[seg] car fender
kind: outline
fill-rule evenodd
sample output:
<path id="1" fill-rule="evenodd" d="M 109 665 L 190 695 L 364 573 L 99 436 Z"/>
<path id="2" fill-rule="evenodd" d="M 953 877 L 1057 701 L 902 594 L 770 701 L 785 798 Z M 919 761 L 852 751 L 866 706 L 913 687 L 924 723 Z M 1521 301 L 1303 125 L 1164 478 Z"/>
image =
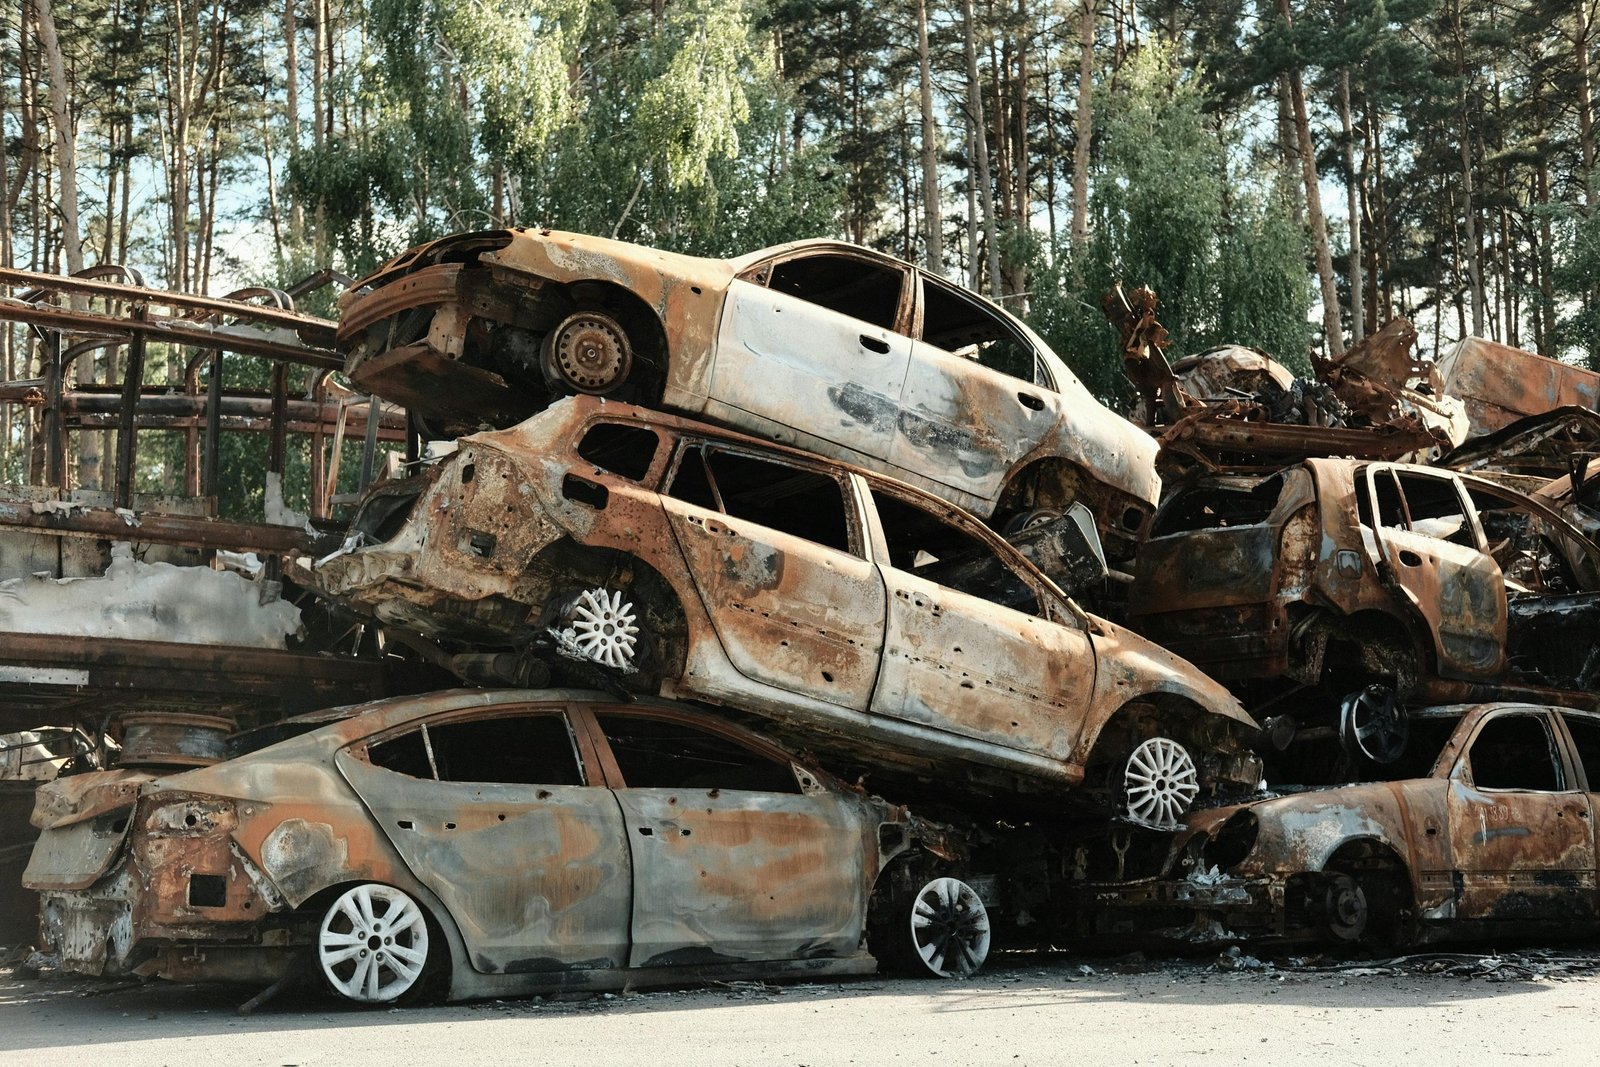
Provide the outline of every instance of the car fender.
<path id="1" fill-rule="evenodd" d="M 660 321 L 668 343 L 669 363 L 664 403 L 670 407 L 698 411 L 708 391 L 725 294 L 733 278 L 733 267 L 724 261 L 682 255 L 608 239 L 552 230 L 515 230 L 505 248 L 483 254 L 479 261 L 491 267 L 563 284 L 591 281 L 609 282 L 632 293 L 652 309 Z"/>

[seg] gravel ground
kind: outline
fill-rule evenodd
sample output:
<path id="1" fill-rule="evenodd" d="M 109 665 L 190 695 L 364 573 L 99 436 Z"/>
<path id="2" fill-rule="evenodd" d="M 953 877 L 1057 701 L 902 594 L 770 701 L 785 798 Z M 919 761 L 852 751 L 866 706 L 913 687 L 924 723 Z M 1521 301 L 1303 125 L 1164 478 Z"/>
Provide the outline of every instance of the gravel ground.
<path id="1" fill-rule="evenodd" d="M 247 1018 L 235 1010 L 254 990 L 92 982 L 0 968 L 0 1064 L 66 1065 L 225 1064 L 229 1067 L 441 1063 L 573 1064 L 581 1061 L 663 1067 L 727 1064 L 820 1067 L 836 1064 L 1302 1064 L 1487 1063 L 1549 1059 L 1588 1064 L 1600 1046 L 1600 952 L 1567 950 L 1549 952 L 1428 954 L 1393 962 L 1261 961 L 1247 955 L 1201 960 L 1004 955 L 973 981 L 945 983 L 874 979 L 843 983 L 778 985 L 738 983 L 678 991 L 506 1001 L 374 1011 L 344 1009 L 307 992 L 286 994 Z"/>

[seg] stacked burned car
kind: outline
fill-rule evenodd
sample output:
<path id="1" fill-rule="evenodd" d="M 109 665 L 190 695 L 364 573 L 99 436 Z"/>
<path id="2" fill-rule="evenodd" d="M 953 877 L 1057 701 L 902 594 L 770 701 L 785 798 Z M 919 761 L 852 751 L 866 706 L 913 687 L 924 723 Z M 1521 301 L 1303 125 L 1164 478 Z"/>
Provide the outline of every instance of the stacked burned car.
<path id="1" fill-rule="evenodd" d="M 681 419 L 587 398 L 574 397 L 509 430 L 472 435 L 422 479 L 377 490 L 362 506 L 348 550 L 307 564 L 301 578 L 324 595 L 439 643 L 439 654 L 466 676 L 507 683 L 544 680 L 565 661 L 604 667 L 632 688 L 713 703 L 760 715 L 815 748 L 850 756 L 870 745 L 871 763 L 907 774 L 1045 798 L 1079 795 L 1150 824 L 1170 826 L 1197 796 L 1253 789 L 1260 770 L 1249 743 L 1256 726 L 1228 692 L 1172 654 L 1082 609 L 1018 550 L 942 500 L 884 478 Z M 1079 527 L 1062 521 L 1057 532 L 1080 536 L 1048 556 L 1083 556 L 1088 543 Z"/>
<path id="2" fill-rule="evenodd" d="M 371 483 L 333 539 L 282 553 L 282 576 L 329 629 L 438 685 L 475 685 L 267 722 L 186 766 L 148 755 L 62 777 L 38 792 L 27 885 L 42 895 L 41 941 L 69 970 L 272 982 L 308 976 L 355 1003 L 779 975 L 857 974 L 886 963 L 933 975 L 971 975 L 999 937 L 1154 932 L 1193 942 L 1246 937 L 1398 942 L 1594 921 L 1600 737 L 1600 561 L 1592 468 L 1562 458 L 1600 435 L 1593 413 L 1565 409 L 1463 444 L 1468 418 L 1401 319 L 1302 379 L 1263 353 L 1230 345 L 1168 365 L 1152 292 L 1108 295 L 1146 430 L 1103 407 L 1038 336 L 1014 316 L 910 264 L 837 242 L 803 241 L 721 262 L 545 230 L 500 230 L 446 238 L 399 256 L 346 295 L 338 336 L 352 381 L 407 410 L 411 469 Z"/>
<path id="3" fill-rule="evenodd" d="M 681 706 L 550 690 L 449 692 L 315 714 L 239 739 L 236 759 L 166 775 L 134 770 L 93 771 L 40 789 L 34 818 L 42 833 L 24 880 L 42 894 L 41 939 L 68 969 L 95 974 L 276 981 L 304 973 L 356 1003 L 385 1003 L 435 988 L 453 998 L 646 985 L 760 973 L 821 976 L 871 972 L 875 955 L 938 975 L 971 974 L 989 951 L 990 921 L 974 889 L 950 874 L 964 857 L 950 832 L 875 798 L 865 797 L 757 736 Z"/>

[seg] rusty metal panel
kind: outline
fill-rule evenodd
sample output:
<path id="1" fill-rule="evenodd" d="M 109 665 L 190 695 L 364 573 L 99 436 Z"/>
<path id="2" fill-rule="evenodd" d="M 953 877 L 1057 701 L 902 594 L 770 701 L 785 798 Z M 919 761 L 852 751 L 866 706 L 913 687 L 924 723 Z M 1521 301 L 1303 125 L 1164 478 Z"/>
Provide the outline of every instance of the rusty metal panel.
<path id="1" fill-rule="evenodd" d="M 370 765 L 348 753 L 339 753 L 337 764 L 414 875 L 443 901 L 462 933 L 474 968 L 488 974 L 623 966 L 627 959 L 627 936 L 632 885 L 626 831 L 617 807 L 599 786 L 533 786 L 423 781 Z"/>
<path id="2" fill-rule="evenodd" d="M 719 641 L 732 664 L 746 677 L 849 708 L 867 710 L 884 645 L 885 590 L 878 568 L 866 559 L 824 548 L 781 532 L 663 497 L 661 503 Z"/>
<path id="3" fill-rule="evenodd" d="M 634 877 L 631 966 L 644 967 L 701 962 L 728 956 L 749 960 L 852 956 L 858 951 L 868 893 L 876 874 L 875 827 L 864 827 L 855 802 L 835 794 L 785 796 L 728 790 L 675 790 L 627 788 L 615 791 L 629 831 Z"/>
<path id="4" fill-rule="evenodd" d="M 1478 337 L 1467 337 L 1442 355 L 1439 364 L 1445 392 L 1464 401 L 1474 436 L 1496 431 L 1523 417 L 1543 414 L 1557 407 L 1572 405 L 1592 409 L 1600 407 L 1600 373 Z"/>

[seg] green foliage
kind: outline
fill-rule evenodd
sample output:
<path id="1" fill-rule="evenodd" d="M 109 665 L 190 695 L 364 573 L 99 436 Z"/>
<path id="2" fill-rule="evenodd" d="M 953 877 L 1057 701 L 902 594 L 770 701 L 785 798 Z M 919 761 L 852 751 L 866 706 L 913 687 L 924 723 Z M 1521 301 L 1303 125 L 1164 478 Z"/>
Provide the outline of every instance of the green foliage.
<path id="1" fill-rule="evenodd" d="M 1202 73 L 1183 70 L 1171 50 L 1158 45 L 1144 50 L 1124 66 L 1118 84 L 1104 95 L 1101 155 L 1091 195 L 1092 237 L 1087 247 L 1052 264 L 1035 245 L 1031 255 L 1034 301 L 1030 322 L 1096 394 L 1113 402 L 1124 393 L 1118 338 L 1100 310 L 1101 295 L 1117 280 L 1129 289 L 1148 284 L 1160 297 L 1160 317 L 1172 337 L 1172 358 L 1227 342 L 1257 346 L 1305 373 L 1312 293 L 1307 269 L 1308 239 L 1279 190 L 1228 165 L 1227 145 L 1208 114 Z"/>
<path id="2" fill-rule="evenodd" d="M 1586 211 L 1574 205 L 1565 205 L 1557 209 L 1560 239 L 1556 252 L 1554 282 L 1559 292 L 1568 298 L 1565 302 L 1566 312 L 1557 322 L 1559 344 L 1582 356 L 1591 369 L 1600 370 L 1600 302 L 1596 280 L 1600 278 L 1600 213 Z"/>

